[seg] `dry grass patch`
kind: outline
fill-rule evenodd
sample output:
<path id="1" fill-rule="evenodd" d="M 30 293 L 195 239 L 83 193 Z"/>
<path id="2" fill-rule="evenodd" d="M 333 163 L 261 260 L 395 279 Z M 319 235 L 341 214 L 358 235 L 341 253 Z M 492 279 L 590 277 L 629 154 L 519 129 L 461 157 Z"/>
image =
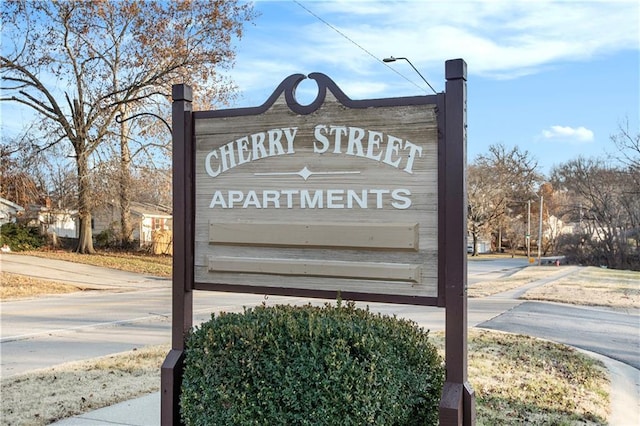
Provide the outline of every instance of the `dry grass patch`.
<path id="1" fill-rule="evenodd" d="M 172 257 L 161 255 L 151 255 L 139 253 L 117 252 L 98 252 L 92 255 L 80 254 L 72 252 L 62 251 L 31 251 L 18 253 L 34 256 L 42 257 L 109 268 L 150 275 L 160 277 L 171 277 L 172 267 Z"/>
<path id="2" fill-rule="evenodd" d="M 470 329 L 469 342 L 469 379 L 476 393 L 477 425 L 519 424 L 536 425 L 606 425 L 609 412 L 609 383 L 605 367 L 602 363 L 566 346 L 525 336 Z M 443 347 L 442 334 L 434 334 L 434 342 Z"/>
<path id="3" fill-rule="evenodd" d="M 535 266 L 528 266 L 509 276 L 494 280 L 482 282 L 473 285 L 468 288 L 468 297 L 485 297 L 511 290 L 521 287 L 529 283 L 539 280 L 549 278 L 557 274 L 566 272 L 563 268 Z"/>
<path id="4" fill-rule="evenodd" d="M 0 279 L 0 300 L 5 300 L 45 295 L 70 293 L 83 290 L 83 289 L 73 285 L 15 274 L 5 272 L 1 272 Z"/>
<path id="5" fill-rule="evenodd" d="M 609 386 L 604 367 L 600 362 L 565 346 L 528 337 L 474 329 L 469 332 L 469 378 L 476 392 L 478 425 L 514 424 L 541 425 L 555 424 L 568 425 L 606 425 L 609 403 Z M 86 361 L 66 364 L 54 368 L 11 377 L 2 380 L 2 418 L 5 425 L 41 425 L 160 390 L 160 367 L 169 349 L 167 345 L 150 347 L 121 354 Z M 432 333 L 432 341 L 442 350 L 444 342 L 442 333 Z"/>
<path id="6" fill-rule="evenodd" d="M 628 309 L 640 309 L 640 271 L 615 270 L 593 267 L 587 267 L 582 269 L 577 273 L 529 291 L 522 298 L 532 300 L 542 300 L 582 305 L 601 306 Z"/>
<path id="7" fill-rule="evenodd" d="M 116 355 L 85 361 L 65 364 L 49 369 L 31 372 L 26 374 L 3 379 L 1 383 L 1 416 L 3 425 L 46 425 L 61 419 L 107 406 L 159 390 L 160 386 L 160 367 L 169 349 L 168 345 L 149 347 Z"/>

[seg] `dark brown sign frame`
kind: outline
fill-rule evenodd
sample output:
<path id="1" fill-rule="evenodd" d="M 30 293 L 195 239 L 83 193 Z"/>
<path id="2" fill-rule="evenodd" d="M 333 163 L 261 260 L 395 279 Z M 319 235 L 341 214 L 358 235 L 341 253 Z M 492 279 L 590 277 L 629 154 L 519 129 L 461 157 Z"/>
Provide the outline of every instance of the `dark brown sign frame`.
<path id="1" fill-rule="evenodd" d="M 299 105 L 295 98 L 295 89 L 306 76 L 299 74 L 293 75 L 284 80 L 265 103 L 260 107 L 192 112 L 192 89 L 186 85 L 174 85 L 172 89 L 173 103 L 173 206 L 174 222 L 172 325 L 172 348 L 163 364 L 161 374 L 161 420 L 163 425 L 180 425 L 179 402 L 186 334 L 193 326 L 193 290 L 208 290 L 334 299 L 339 296 L 346 300 L 407 304 L 445 307 L 445 349 L 446 379 L 440 405 L 440 425 L 475 424 L 475 395 L 467 379 L 467 337 L 466 188 L 466 64 L 461 58 L 445 62 L 446 91 L 435 95 L 409 97 L 360 100 L 351 100 L 326 76 L 317 72 L 309 75 L 319 86 L 317 98 L 310 105 Z M 195 201 L 195 120 L 260 115 L 269 109 L 284 93 L 287 106 L 295 114 L 306 115 L 314 112 L 323 105 L 328 90 L 344 107 L 353 109 L 434 104 L 437 116 L 438 146 L 438 191 L 437 297 L 429 297 L 313 289 L 198 282 L 194 279 Z"/>

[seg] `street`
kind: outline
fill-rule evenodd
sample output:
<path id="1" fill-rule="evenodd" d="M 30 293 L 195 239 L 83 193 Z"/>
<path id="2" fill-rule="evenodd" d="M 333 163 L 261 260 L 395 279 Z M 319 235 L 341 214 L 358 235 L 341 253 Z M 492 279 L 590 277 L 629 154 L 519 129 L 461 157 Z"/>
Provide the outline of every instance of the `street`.
<path id="1" fill-rule="evenodd" d="M 640 370 L 640 347 L 639 342 L 640 318 L 636 315 L 627 315 L 607 309 L 599 308 L 589 308 L 549 303 L 525 302 L 507 312 L 479 325 L 485 328 L 538 337 L 573 346 L 604 355 L 634 367 Z"/>
<path id="2" fill-rule="evenodd" d="M 80 360 L 125 351 L 147 345 L 168 343 L 170 339 L 170 315 L 171 297 L 170 280 L 59 261 L 5 253 L 2 257 L 2 271 L 24 273 L 76 283 L 95 289 L 76 293 L 2 302 L 1 345 L 1 376 L 5 377 L 70 361 Z M 510 293 L 468 300 L 468 325 L 538 336 L 596 352 L 638 368 L 640 364 L 638 326 L 640 317 L 615 311 L 518 300 Z M 254 306 L 265 301 L 270 304 L 287 303 L 322 303 L 326 301 L 284 297 L 212 292 L 194 292 L 194 324 L 209 319 L 212 312 L 241 311 L 244 306 Z M 365 303 L 372 311 L 412 319 L 424 328 L 435 331 L 444 329 L 445 312 L 441 308 L 373 303 Z M 511 274 L 527 265 L 526 258 L 468 262 L 468 274 L 470 284 Z"/>

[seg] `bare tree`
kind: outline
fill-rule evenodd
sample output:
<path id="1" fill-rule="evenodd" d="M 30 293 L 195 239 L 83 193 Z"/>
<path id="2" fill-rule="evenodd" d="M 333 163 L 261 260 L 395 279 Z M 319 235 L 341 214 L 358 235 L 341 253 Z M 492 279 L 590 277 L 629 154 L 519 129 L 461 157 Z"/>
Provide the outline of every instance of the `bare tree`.
<path id="1" fill-rule="evenodd" d="M 617 150 L 617 152 L 613 154 L 613 157 L 617 159 L 622 163 L 630 167 L 632 172 L 640 173 L 640 133 L 633 134 L 630 130 L 628 121 L 627 119 L 624 123 L 619 125 L 618 132 L 610 137 Z"/>
<path id="2" fill-rule="evenodd" d="M 500 227 L 509 222 L 502 219 L 510 212 L 510 206 L 514 206 L 514 200 L 526 201 L 532 197 L 533 188 L 541 179 L 536 171 L 537 163 L 531 156 L 528 151 L 521 151 L 517 146 L 509 150 L 502 144 L 490 146 L 489 153 L 478 156 L 468 168 L 468 227 L 473 239 L 473 255 L 477 255 L 477 245 L 478 237 L 482 234 L 489 235 L 494 231 L 498 234 L 496 247 L 501 247 Z"/>
<path id="3" fill-rule="evenodd" d="M 556 184 L 575 195 L 584 210 L 582 221 L 585 226 L 584 242 L 586 249 L 583 260 L 591 264 L 604 265 L 613 268 L 640 268 L 638 257 L 628 243 L 635 240 L 634 246 L 638 247 L 638 212 L 640 208 L 638 193 L 640 193 L 631 176 L 632 171 L 629 167 L 607 164 L 603 159 L 587 159 L 580 157 L 554 169 L 552 177 Z"/>
<path id="4" fill-rule="evenodd" d="M 32 150 L 32 146 L 28 141 L 19 136 L 12 138 L 8 138 L 2 141 L 0 145 L 0 197 L 7 199 L 25 208 L 30 204 L 37 204 L 43 197 L 46 193 L 46 186 L 44 182 L 41 169 L 37 166 L 42 156 Z"/>
<path id="5" fill-rule="evenodd" d="M 467 176 L 468 211 L 467 215 L 468 221 L 469 232 L 472 238 L 472 256 L 478 256 L 478 240 L 482 236 L 490 233 L 491 225 L 497 220 L 501 213 L 495 206 L 492 201 L 498 196 L 499 189 L 493 183 L 493 179 L 491 170 L 478 164 L 473 164 L 468 167 Z"/>
<path id="6" fill-rule="evenodd" d="M 41 149 L 64 142 L 69 142 L 75 160 L 78 183 L 78 206 L 80 222 L 78 253 L 92 253 L 90 168 L 92 155 L 114 130 L 114 119 L 125 107 L 127 111 L 144 109 L 145 101 L 156 96 L 169 96 L 166 92 L 173 82 L 186 82 L 196 87 L 206 100 L 224 101 L 233 90 L 233 86 L 215 71 L 233 64 L 233 38 L 241 36 L 243 23 L 253 18 L 252 6 L 232 0 L 202 0 L 167 2 L 126 0 L 118 1 L 74 1 L 34 2 L 26 0 L 2 1 L 3 50 L 0 60 L 0 74 L 4 83 L 2 101 L 14 102 L 28 107 L 50 126 L 51 131 Z"/>
<path id="7" fill-rule="evenodd" d="M 640 132 L 632 133 L 629 128 L 628 119 L 625 123 L 620 125 L 617 133 L 610 137 L 617 149 L 617 153 L 614 158 L 620 161 L 626 168 L 628 178 L 624 183 L 620 201 L 629 218 L 630 224 L 630 232 L 635 240 L 636 251 L 640 252 Z"/>
<path id="8" fill-rule="evenodd" d="M 574 196 L 574 194 L 562 189 L 555 188 L 552 183 L 548 182 L 541 186 L 539 193 L 544 197 L 543 219 L 546 230 L 543 235 L 542 252 L 545 255 L 550 252 L 558 254 L 563 254 L 558 250 L 559 244 L 566 234 L 566 229 L 570 229 L 572 234 L 581 235 L 582 231 L 582 220 L 584 209 L 582 208 L 581 199 Z M 539 213 L 535 217 L 539 217 Z"/>

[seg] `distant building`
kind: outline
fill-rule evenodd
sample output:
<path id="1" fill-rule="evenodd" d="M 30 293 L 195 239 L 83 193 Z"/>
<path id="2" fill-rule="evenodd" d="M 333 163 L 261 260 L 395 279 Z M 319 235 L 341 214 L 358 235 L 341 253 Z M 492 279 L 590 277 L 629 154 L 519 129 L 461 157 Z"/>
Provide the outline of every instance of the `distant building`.
<path id="1" fill-rule="evenodd" d="M 0 198 L 0 225 L 8 223 L 15 223 L 17 218 L 24 215 L 25 209 L 22 207 L 4 198 Z"/>
<path id="2" fill-rule="evenodd" d="M 570 222 L 566 223 L 554 215 L 550 215 L 546 222 L 543 234 L 545 238 L 552 238 L 556 237 L 560 235 L 575 234 L 580 232 L 580 223 Z"/>
<path id="3" fill-rule="evenodd" d="M 479 237 L 477 241 L 477 250 L 478 254 L 482 254 L 491 253 L 491 242 L 487 239 L 483 237 Z M 473 253 L 473 238 L 471 234 L 467 234 L 467 253 Z"/>
<path id="4" fill-rule="evenodd" d="M 67 238 L 79 238 L 79 218 L 77 210 L 59 209 L 42 209 L 39 214 L 39 218 L 42 228 L 43 234 L 54 234 L 58 237 Z"/>
<path id="5" fill-rule="evenodd" d="M 172 230 L 172 216 L 171 211 L 168 207 L 136 202 L 131 202 L 130 207 L 132 226 L 132 234 L 139 247 L 146 247 L 152 245 L 154 233 Z M 114 203 L 110 203 L 92 213 L 92 226 L 94 236 L 104 231 L 119 233 L 121 214 L 120 206 Z"/>
<path id="6" fill-rule="evenodd" d="M 66 238 L 78 238 L 79 229 L 78 222 L 79 224 L 78 211 L 70 209 L 58 207 L 53 207 L 50 197 L 45 197 L 42 204 L 31 204 L 27 207 L 24 216 L 20 219 L 28 226 L 37 227 L 41 235 Z"/>

